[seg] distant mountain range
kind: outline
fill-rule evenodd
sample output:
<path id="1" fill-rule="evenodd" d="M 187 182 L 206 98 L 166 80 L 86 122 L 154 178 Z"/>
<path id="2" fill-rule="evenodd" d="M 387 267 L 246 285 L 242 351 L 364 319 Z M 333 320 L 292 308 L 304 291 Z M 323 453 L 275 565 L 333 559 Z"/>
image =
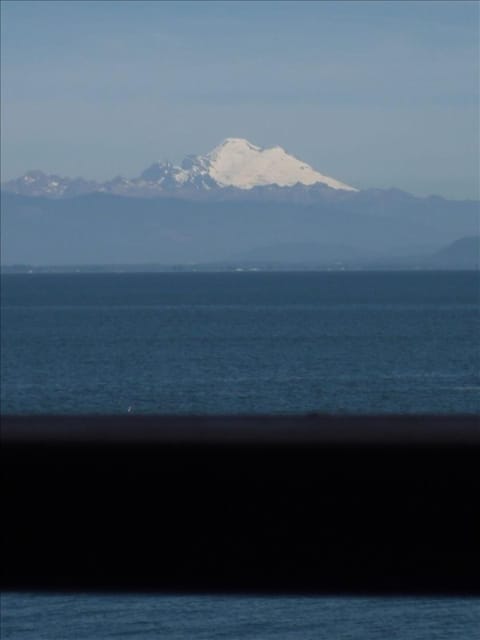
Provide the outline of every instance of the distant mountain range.
<path id="1" fill-rule="evenodd" d="M 322 174 L 278 147 L 262 149 L 242 139 L 229 138 L 208 154 L 186 158 L 180 167 L 167 163 L 155 163 L 134 179 L 117 178 L 105 183 L 48 176 L 40 172 L 30 172 L 21 178 L 5 183 L 2 188 L 1 243 L 1 265 L 134 265 L 255 264 L 316 265 L 322 268 L 457 268 L 475 268 L 475 239 L 480 235 L 479 203 L 475 201 L 452 201 L 436 196 L 420 198 L 394 188 L 360 190 Z"/>
<path id="2" fill-rule="evenodd" d="M 314 186 L 353 192 L 358 190 L 333 178 L 323 175 L 304 162 L 288 154 L 281 146 L 263 149 L 241 138 L 228 138 L 206 155 L 188 156 L 179 167 L 169 162 L 156 162 L 146 169 L 136 178 L 128 179 L 120 176 L 102 183 L 81 178 L 72 179 L 55 175 L 48 175 L 38 170 L 30 171 L 20 178 L 8 181 L 3 186 L 3 190 L 27 196 L 43 196 L 51 198 L 67 198 L 94 192 L 135 197 L 179 196 L 189 198 L 196 198 L 207 195 L 225 198 L 234 195 L 235 191 L 245 192 L 260 187 L 288 188 L 297 185 L 304 187 Z"/>

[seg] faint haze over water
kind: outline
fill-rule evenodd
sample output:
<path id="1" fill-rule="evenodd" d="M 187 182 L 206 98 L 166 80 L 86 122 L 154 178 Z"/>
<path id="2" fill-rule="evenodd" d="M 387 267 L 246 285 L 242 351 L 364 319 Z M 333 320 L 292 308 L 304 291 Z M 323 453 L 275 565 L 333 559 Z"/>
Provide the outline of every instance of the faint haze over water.
<path id="1" fill-rule="evenodd" d="M 104 179 L 117 175 L 136 176 L 153 160 L 180 161 L 186 154 L 206 152 L 227 136 L 242 136 L 261 146 L 280 145 L 325 173 L 360 188 L 395 186 L 420 195 L 432 193 L 455 198 L 478 198 L 478 137 L 479 5 L 475 2 L 77 2 L 7 1 L 2 2 L 2 180 L 8 180 L 34 168 L 65 175 Z"/>

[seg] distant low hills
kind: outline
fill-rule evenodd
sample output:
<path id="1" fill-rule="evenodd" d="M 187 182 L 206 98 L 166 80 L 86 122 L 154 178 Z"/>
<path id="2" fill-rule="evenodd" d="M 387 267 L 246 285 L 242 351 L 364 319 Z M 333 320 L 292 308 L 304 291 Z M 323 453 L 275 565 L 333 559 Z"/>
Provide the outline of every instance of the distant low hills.
<path id="1" fill-rule="evenodd" d="M 379 257 L 377 253 L 371 251 L 358 249 L 357 247 L 338 244 L 324 244 L 312 242 L 285 242 L 276 244 L 259 247 L 230 257 L 232 263 L 267 265 L 273 263 L 290 265 L 307 264 L 321 266 L 327 266 L 359 264 Z"/>
<path id="2" fill-rule="evenodd" d="M 480 269 L 480 236 L 474 236 L 464 237 L 457 240 L 442 248 L 427 259 L 430 267 L 450 269 Z"/>
<path id="3" fill-rule="evenodd" d="M 304 268 L 361 269 L 434 269 L 457 270 L 480 270 L 480 236 L 472 236 L 459 239 L 431 253 L 425 248 L 409 255 L 400 255 L 362 250 L 352 246 L 336 245 L 325 245 L 314 243 L 283 243 L 262 247 L 234 256 L 229 260 L 225 261 L 225 265 L 235 265 L 247 268 L 268 268 L 281 267 Z"/>
<path id="4" fill-rule="evenodd" d="M 2 198 L 1 233 L 1 265 L 108 265 L 123 264 L 190 265 L 210 263 L 256 263 L 312 264 L 323 267 L 400 268 L 426 267 L 453 268 L 457 265 L 472 265 L 472 259 L 461 257 L 473 253 L 472 240 L 465 240 L 449 249 L 439 250 L 463 238 L 477 237 L 479 225 L 477 203 L 424 199 L 415 199 L 401 207 L 385 198 L 381 207 L 369 200 L 350 208 L 334 202 L 309 204 L 244 201 L 222 202 L 198 202 L 179 199 L 137 199 L 101 194 L 59 200 L 21 196 L 3 193 Z"/>

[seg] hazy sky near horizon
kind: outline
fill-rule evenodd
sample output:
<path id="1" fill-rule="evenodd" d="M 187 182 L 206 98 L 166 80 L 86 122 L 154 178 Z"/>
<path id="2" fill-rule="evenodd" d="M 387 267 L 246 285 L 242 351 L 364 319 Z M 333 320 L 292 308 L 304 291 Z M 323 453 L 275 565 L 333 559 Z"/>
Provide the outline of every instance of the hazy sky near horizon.
<path id="1" fill-rule="evenodd" d="M 321 172 L 360 188 L 394 186 L 421 195 L 433 193 L 455 198 L 470 198 L 479 196 L 479 4 L 475 2 L 361 2 L 241 2 L 51 1 L 3 0 L 2 5 L 2 181 L 18 176 L 30 169 L 104 180 L 118 175 L 135 176 L 155 160 L 181 161 L 186 154 L 207 152 L 227 136 L 244 137 L 261 146 L 280 145 Z"/>

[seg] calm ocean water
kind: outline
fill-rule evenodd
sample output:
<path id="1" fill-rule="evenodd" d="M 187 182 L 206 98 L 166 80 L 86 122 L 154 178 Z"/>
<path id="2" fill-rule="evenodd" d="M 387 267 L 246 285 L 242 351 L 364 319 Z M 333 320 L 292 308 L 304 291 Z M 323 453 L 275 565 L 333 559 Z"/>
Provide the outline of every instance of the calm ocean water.
<path id="1" fill-rule="evenodd" d="M 479 275 L 472 272 L 344 273 L 238 273 L 83 274 L 11 275 L 2 277 L 2 412 L 105 413 L 149 413 L 376 412 L 432 412 L 453 413 L 478 411 L 480 394 L 479 355 Z"/>
<path id="2" fill-rule="evenodd" d="M 405 598 L 263 597 L 123 596 L 7 594 L 2 597 L 2 640 L 99 640 L 122 637 L 134 640 L 150 639 L 189 640 L 237 639 L 260 640 L 395 640 L 477 640 L 480 617 L 480 600 L 471 598 Z"/>
<path id="3" fill-rule="evenodd" d="M 10 275 L 2 277 L 2 319 L 1 400 L 4 413 L 126 413 L 149 413 L 376 412 L 477 413 L 480 399 L 479 306 L 479 275 L 471 273 L 241 273 Z M 407 639 L 477 639 L 480 626 L 480 600 L 471 598 L 356 598 L 125 596 L 5 593 L 2 597 L 1 639 L 8 640 L 98 640 L 118 637 L 186 639 L 195 638 Z"/>

